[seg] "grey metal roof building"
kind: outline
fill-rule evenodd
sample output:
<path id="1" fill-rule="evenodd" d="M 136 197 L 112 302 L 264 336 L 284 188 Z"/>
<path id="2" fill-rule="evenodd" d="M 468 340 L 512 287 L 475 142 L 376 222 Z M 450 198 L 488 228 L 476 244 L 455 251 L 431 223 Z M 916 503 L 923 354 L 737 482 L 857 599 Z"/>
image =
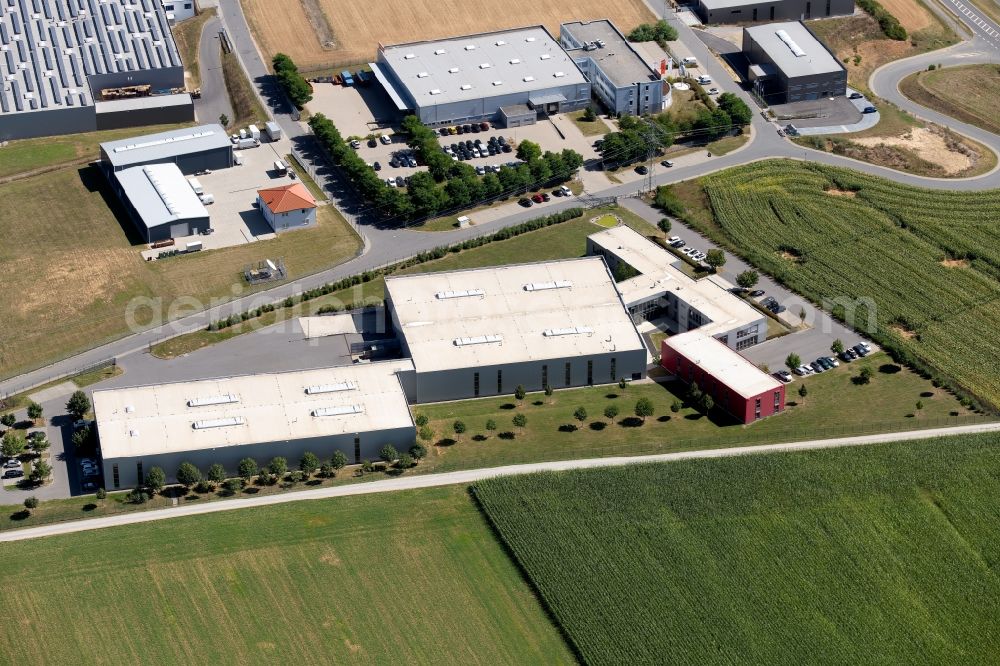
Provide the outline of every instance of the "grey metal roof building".
<path id="1" fill-rule="evenodd" d="M 665 87 L 660 73 L 638 53 L 619 30 L 608 19 L 585 22 L 562 23 L 560 30 L 560 42 L 591 82 L 594 92 L 611 112 L 639 115 L 661 112 L 663 108 L 665 91 L 669 96 L 670 86 Z"/>
<path id="2" fill-rule="evenodd" d="M 850 15 L 854 13 L 854 0 L 698 0 L 696 12 L 704 23 L 713 24 L 741 23 L 763 21 L 805 20 L 824 17 Z"/>
<path id="3" fill-rule="evenodd" d="M 784 22 L 749 27 L 743 29 L 743 52 L 750 62 L 750 80 L 754 83 L 755 89 L 770 105 L 844 95 L 846 91 L 847 73 L 840 61 L 800 22 Z"/>
<path id="4" fill-rule="evenodd" d="M 497 119 L 500 108 L 527 104 L 540 115 L 582 108 L 590 99 L 590 84 L 573 61 L 543 26 L 535 26 L 432 41 L 419 42 L 381 47 L 371 68 L 375 76 L 400 111 L 414 113 L 427 125 Z"/>
<path id="5" fill-rule="evenodd" d="M 101 89 L 149 84 L 152 92 L 184 87 L 183 65 L 169 29 L 163 5 L 157 0 L 0 0 L 0 139 L 13 139 L 102 129 L 102 118 L 94 103 L 101 100 Z M 173 122 L 193 119 L 193 108 L 188 97 L 187 104 L 162 104 L 160 113 L 152 117 L 155 122 Z M 149 118 L 149 112 L 136 117 Z"/>
<path id="6" fill-rule="evenodd" d="M 209 214 L 190 184 L 175 164 L 152 164 L 127 168 L 115 174 L 122 198 L 135 224 L 147 243 L 173 238 L 180 238 L 206 231 L 210 228 Z"/>
<path id="7" fill-rule="evenodd" d="M 100 144 L 102 165 L 108 174 L 131 167 L 159 163 L 175 163 L 185 175 L 207 169 L 230 168 L 233 164 L 232 143 L 224 128 L 216 123 L 175 130 L 138 137 L 107 142 Z"/>

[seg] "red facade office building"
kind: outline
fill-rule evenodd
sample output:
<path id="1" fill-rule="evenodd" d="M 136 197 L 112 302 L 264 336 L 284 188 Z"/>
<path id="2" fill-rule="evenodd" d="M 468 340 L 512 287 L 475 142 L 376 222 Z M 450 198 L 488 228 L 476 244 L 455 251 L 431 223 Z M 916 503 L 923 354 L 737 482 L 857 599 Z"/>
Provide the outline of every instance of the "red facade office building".
<path id="1" fill-rule="evenodd" d="M 709 335 L 694 330 L 664 339 L 661 344 L 661 365 L 685 383 L 696 382 L 702 391 L 712 396 L 716 406 L 733 415 L 736 419 L 745 424 L 783 411 L 785 403 L 785 385 L 759 369 L 739 353 Z"/>

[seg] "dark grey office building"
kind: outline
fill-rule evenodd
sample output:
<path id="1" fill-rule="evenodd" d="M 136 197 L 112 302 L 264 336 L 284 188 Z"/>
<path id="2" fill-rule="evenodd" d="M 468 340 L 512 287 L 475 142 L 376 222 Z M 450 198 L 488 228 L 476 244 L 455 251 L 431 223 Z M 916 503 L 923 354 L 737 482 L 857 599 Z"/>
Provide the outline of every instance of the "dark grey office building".
<path id="1" fill-rule="evenodd" d="M 749 77 L 754 86 L 755 92 L 771 105 L 846 95 L 847 73 L 840 61 L 800 22 L 785 22 L 750 27 L 743 30 L 743 52 L 750 62 Z"/>
<path id="2" fill-rule="evenodd" d="M 854 13 L 854 0 L 773 0 L 765 1 L 743 0 L 698 0 L 696 11 L 703 22 L 709 24 L 726 24 L 767 21 L 805 20 L 824 17 L 850 15 Z"/>

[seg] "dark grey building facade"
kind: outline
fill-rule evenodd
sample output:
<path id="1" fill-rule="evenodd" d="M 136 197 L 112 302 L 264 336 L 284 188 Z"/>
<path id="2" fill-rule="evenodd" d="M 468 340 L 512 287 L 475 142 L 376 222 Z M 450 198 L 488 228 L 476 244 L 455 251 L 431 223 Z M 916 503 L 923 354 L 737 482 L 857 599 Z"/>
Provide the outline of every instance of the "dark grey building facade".
<path id="1" fill-rule="evenodd" d="M 743 52 L 750 63 L 749 78 L 754 87 L 754 91 L 770 105 L 820 99 L 846 95 L 847 73 L 841 62 L 800 22 L 785 22 L 743 28 Z"/>

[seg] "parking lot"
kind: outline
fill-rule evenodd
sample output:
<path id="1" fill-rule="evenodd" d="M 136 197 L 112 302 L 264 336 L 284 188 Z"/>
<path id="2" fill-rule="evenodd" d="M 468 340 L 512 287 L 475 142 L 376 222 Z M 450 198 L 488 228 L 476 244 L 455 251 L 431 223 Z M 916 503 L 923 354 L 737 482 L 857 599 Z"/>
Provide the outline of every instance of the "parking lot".
<path id="1" fill-rule="evenodd" d="M 290 152 L 291 145 L 289 141 L 267 142 L 262 140 L 258 147 L 234 151 L 243 164 L 227 169 L 218 170 L 196 177 L 206 193 L 214 196 L 214 203 L 206 205 L 213 231 L 211 234 L 177 238 L 175 247 L 182 249 L 187 242 L 200 241 L 205 249 L 214 249 L 249 243 L 274 237 L 274 233 L 255 205 L 258 189 L 298 182 L 289 176 L 280 174 L 272 166 L 277 159 L 287 163 L 286 155 Z M 156 258 L 163 249 L 146 249 L 142 256 Z"/>

